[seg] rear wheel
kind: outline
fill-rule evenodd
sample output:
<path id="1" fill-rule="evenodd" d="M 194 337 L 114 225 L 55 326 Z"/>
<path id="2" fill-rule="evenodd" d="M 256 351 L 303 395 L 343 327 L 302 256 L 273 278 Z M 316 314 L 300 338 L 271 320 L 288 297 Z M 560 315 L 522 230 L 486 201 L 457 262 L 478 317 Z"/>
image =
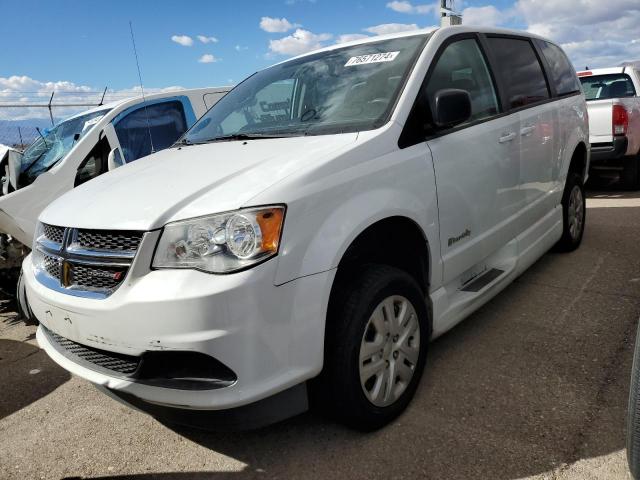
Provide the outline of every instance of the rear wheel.
<path id="1" fill-rule="evenodd" d="M 627 422 L 627 439 L 626 444 L 628 465 L 634 479 L 640 479 L 640 327 L 637 333 L 634 354 L 628 403 Z"/>
<path id="2" fill-rule="evenodd" d="M 636 190 L 640 189 L 640 155 L 635 155 L 637 156 L 626 158 L 624 160 L 624 166 L 622 174 L 622 182 L 625 188 L 632 190 Z"/>
<path id="3" fill-rule="evenodd" d="M 402 270 L 382 265 L 372 265 L 364 268 L 359 274 L 349 277 L 349 282 L 339 286 L 340 292 L 333 298 L 328 320 L 324 369 L 315 386 L 315 393 L 321 406 L 341 422 L 360 430 L 368 431 L 380 428 L 402 413 L 415 393 L 424 368 L 430 331 L 424 295 L 413 278 Z"/>
<path id="4" fill-rule="evenodd" d="M 562 236 L 556 245 L 557 250 L 568 252 L 578 248 L 581 242 L 584 232 L 586 217 L 586 202 L 582 177 L 578 174 L 573 172 L 569 172 L 565 186 L 562 200 L 563 222 L 563 231 Z"/>

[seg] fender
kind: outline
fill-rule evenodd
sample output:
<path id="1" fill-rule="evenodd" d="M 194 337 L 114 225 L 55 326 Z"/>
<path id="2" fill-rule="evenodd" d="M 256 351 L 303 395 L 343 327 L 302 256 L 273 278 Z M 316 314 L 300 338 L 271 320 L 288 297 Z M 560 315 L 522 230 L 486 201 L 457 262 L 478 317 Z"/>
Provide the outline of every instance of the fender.
<path id="1" fill-rule="evenodd" d="M 337 268 L 344 253 L 356 237 L 374 223 L 389 217 L 406 217 L 419 226 L 430 248 L 431 286 L 437 286 L 441 279 L 441 268 L 437 200 L 434 174 L 430 152 L 425 143 L 401 150 L 391 149 L 378 145 L 387 135 L 365 140 L 356 148 L 317 169 L 311 169 L 272 188 L 252 200 L 255 205 L 279 201 L 286 197 L 287 208 L 275 285 L 279 285 L 301 277 Z M 396 169 L 404 173 L 390 180 L 389 174 Z M 402 245 L 389 245 L 389 248 L 402 248 Z"/>
<path id="2" fill-rule="evenodd" d="M 582 102 L 574 101 L 572 105 L 567 105 L 565 111 L 568 116 L 564 119 L 570 126 L 566 139 L 563 143 L 564 147 L 562 150 L 562 158 L 559 178 L 560 184 L 560 194 L 562 194 L 573 155 L 576 149 L 580 143 L 584 144 L 587 154 L 583 176 L 583 181 L 587 182 L 590 158 L 590 145 L 588 135 L 588 131 L 585 131 L 586 108 Z M 582 98 L 580 95 L 572 98 Z"/>

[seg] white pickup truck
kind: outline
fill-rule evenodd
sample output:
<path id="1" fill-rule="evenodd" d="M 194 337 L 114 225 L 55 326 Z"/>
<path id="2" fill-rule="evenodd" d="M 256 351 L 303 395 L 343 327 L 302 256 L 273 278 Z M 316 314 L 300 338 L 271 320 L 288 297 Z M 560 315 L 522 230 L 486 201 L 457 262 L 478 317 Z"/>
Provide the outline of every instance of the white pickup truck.
<path id="1" fill-rule="evenodd" d="M 619 170 L 621 180 L 626 187 L 632 189 L 640 189 L 640 74 L 633 66 L 580 71 L 578 75 L 587 101 L 589 120 L 592 170 Z"/>

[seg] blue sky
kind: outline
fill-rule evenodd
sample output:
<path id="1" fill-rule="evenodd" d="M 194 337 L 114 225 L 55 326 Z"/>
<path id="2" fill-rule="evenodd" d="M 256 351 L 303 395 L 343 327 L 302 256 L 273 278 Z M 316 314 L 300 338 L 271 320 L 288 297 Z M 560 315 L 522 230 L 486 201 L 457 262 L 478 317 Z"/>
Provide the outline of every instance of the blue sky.
<path id="1" fill-rule="evenodd" d="M 102 89 L 107 86 L 116 92 L 129 93 L 138 84 L 128 22 L 133 21 L 145 88 L 216 86 L 236 83 L 254 71 L 292 55 L 340 40 L 342 35 L 369 35 L 390 30 L 432 26 L 438 24 L 437 1 L 375 0 L 287 0 L 133 1 L 112 0 L 108 2 L 65 1 L 0 0 L 0 101 L 20 95 L 30 100 L 31 91 L 44 92 L 54 89 L 68 93 Z M 561 43 L 576 65 L 606 66 L 640 58 L 640 0 L 456 0 L 455 7 L 464 14 L 464 23 L 503 26 L 530 30 L 547 36 Z"/>

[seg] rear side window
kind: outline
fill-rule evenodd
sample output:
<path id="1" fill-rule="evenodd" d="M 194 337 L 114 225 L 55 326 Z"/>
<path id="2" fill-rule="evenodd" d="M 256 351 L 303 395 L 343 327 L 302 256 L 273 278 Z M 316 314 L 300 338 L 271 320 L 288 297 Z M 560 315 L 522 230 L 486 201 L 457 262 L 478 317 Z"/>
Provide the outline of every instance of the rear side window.
<path id="1" fill-rule="evenodd" d="M 476 121 L 494 115 L 498 113 L 498 105 L 497 98 L 491 77 L 487 66 L 475 39 L 466 39 L 458 41 L 447 46 L 438 59 L 426 87 L 427 98 L 432 101 L 439 90 L 452 88 L 466 90 L 471 96 L 472 110 L 469 122 Z"/>
<path id="2" fill-rule="evenodd" d="M 138 108 L 121 119 L 114 127 L 126 162 L 131 162 L 152 153 L 151 138 L 153 142 L 153 151 L 159 151 L 170 146 L 187 130 L 187 124 L 182 103 L 178 101 L 169 101 Z"/>
<path id="3" fill-rule="evenodd" d="M 619 74 L 598 75 L 590 76 L 583 76 L 579 78 L 587 101 L 594 100 L 617 98 L 632 97 L 636 95 L 635 89 L 631 78 L 626 74 Z"/>
<path id="4" fill-rule="evenodd" d="M 549 92 L 541 65 L 529 40 L 495 37 L 489 37 L 487 40 L 497 63 L 497 67 L 506 89 L 508 104 L 510 108 L 518 108 L 550 98 Z"/>
<path id="5" fill-rule="evenodd" d="M 574 69 L 564 53 L 558 46 L 544 41 L 538 41 L 538 44 L 546 61 L 549 66 L 551 79 L 555 87 L 557 95 L 562 96 L 580 91 L 580 85 Z"/>

